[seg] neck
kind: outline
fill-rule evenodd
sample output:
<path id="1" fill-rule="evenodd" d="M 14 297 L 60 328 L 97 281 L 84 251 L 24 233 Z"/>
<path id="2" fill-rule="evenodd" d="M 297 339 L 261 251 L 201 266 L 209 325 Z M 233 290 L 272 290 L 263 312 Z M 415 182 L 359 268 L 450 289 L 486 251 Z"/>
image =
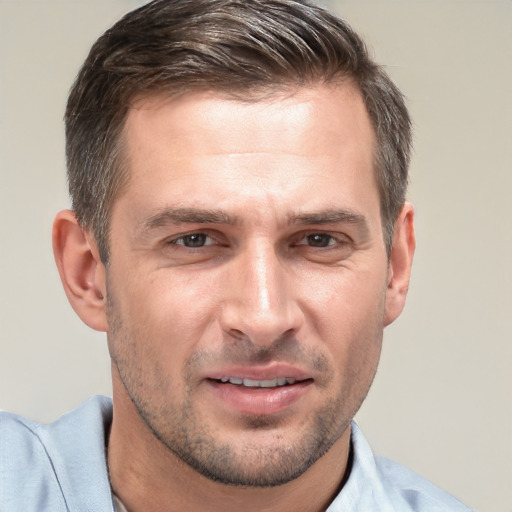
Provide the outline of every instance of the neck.
<path id="1" fill-rule="evenodd" d="M 263 488 L 231 486 L 212 481 L 197 472 L 176 456 L 155 437 L 140 418 L 130 400 L 116 400 L 116 390 L 114 386 L 114 413 L 108 448 L 108 462 L 111 484 L 115 493 L 130 512 L 140 512 L 148 510 L 187 511 L 207 510 L 223 512 L 242 509 L 246 512 L 281 512 L 286 509 L 298 512 L 318 512 L 326 510 L 343 484 L 349 458 L 350 432 L 349 427 L 328 452 L 299 477 L 283 485 Z"/>

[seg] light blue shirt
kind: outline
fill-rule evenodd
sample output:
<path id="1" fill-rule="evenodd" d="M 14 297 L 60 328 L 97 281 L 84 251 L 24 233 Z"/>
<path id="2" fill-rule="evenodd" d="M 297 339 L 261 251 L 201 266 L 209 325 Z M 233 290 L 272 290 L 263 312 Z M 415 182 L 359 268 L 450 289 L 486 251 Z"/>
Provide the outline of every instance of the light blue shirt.
<path id="1" fill-rule="evenodd" d="M 50 425 L 43 425 L 10 413 L 0 413 L 0 512 L 114 512 L 113 500 L 109 483 L 106 459 L 106 437 L 112 418 L 112 404 L 109 398 L 97 396 L 90 399 L 72 412 L 66 414 Z M 471 512 L 468 508 L 452 497 L 429 482 L 396 463 L 384 458 L 374 456 L 368 444 L 357 425 L 353 422 L 352 431 L 353 464 L 348 480 L 329 508 L 329 512 Z"/>

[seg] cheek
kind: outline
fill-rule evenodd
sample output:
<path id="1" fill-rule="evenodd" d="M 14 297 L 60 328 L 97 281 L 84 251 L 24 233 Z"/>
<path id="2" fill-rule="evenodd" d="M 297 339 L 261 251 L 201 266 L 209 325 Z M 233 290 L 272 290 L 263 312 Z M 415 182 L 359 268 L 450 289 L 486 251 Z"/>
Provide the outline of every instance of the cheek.
<path id="1" fill-rule="evenodd" d="M 332 360 L 343 386 L 364 386 L 373 379 L 380 356 L 384 324 L 385 304 L 385 278 L 379 275 L 369 274 L 365 277 L 348 271 L 332 277 L 322 286 L 317 287 L 314 293 L 315 300 L 309 303 L 309 316 L 315 320 L 311 324 L 327 350 L 331 354 Z"/>
<path id="2" fill-rule="evenodd" d="M 341 268 L 328 272 L 304 275 L 297 281 L 296 286 L 302 299 L 301 306 L 306 315 L 315 320 L 315 326 L 331 337 L 341 336 L 343 332 L 347 337 L 351 331 L 363 335 L 365 330 L 383 329 L 384 323 L 386 288 L 386 278 L 385 271 L 374 267 L 365 270 L 348 268 Z"/>
<path id="3" fill-rule="evenodd" d="M 124 344 L 132 344 L 137 352 L 141 352 L 141 363 L 151 358 L 162 365 L 169 364 L 175 367 L 184 361 L 211 327 L 214 305 L 217 299 L 214 291 L 202 285 L 207 281 L 200 275 L 177 275 L 165 269 L 138 280 L 132 275 L 130 281 L 117 286 L 112 292 L 115 298 L 116 314 L 124 325 Z"/>

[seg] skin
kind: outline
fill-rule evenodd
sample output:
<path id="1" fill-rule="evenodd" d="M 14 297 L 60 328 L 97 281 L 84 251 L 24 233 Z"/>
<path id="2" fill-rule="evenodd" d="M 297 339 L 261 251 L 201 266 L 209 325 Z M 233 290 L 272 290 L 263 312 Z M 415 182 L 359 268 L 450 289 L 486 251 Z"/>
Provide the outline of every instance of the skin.
<path id="1" fill-rule="evenodd" d="M 130 174 L 129 184 L 113 206 L 111 221 L 111 256 L 108 271 L 100 260 L 93 236 L 79 228 L 71 211 L 60 212 L 54 226 L 54 245 L 57 263 L 68 296 L 75 310 L 89 326 L 106 332 L 112 361 L 114 416 L 109 443 L 108 462 L 113 488 L 130 511 L 149 510 L 324 510 L 342 485 L 349 457 L 350 423 L 368 392 L 378 364 L 384 327 L 399 315 L 405 302 L 414 247 L 413 208 L 406 203 L 396 223 L 391 255 L 386 255 L 377 186 L 373 168 L 374 133 L 360 95 L 348 82 L 336 87 L 318 86 L 259 102 L 243 103 L 212 93 L 196 93 L 170 99 L 151 97 L 138 100 L 129 113 L 124 131 Z M 298 380 L 290 386 L 254 389 L 218 382 L 222 376 L 260 380 L 291 376 Z"/>

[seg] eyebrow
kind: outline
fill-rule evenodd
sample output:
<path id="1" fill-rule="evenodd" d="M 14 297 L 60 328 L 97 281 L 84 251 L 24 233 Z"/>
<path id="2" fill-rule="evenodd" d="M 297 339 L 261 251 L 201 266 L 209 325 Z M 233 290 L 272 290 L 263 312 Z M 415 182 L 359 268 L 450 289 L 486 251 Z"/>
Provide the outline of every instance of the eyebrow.
<path id="1" fill-rule="evenodd" d="M 190 224 L 194 223 L 201 224 L 220 224 L 235 225 L 239 223 L 239 219 L 222 210 L 201 209 L 191 208 L 165 208 L 146 219 L 142 224 L 142 231 L 148 231 L 153 229 L 171 224 Z"/>
<path id="2" fill-rule="evenodd" d="M 318 212 L 307 212 L 296 214 L 289 216 L 288 221 L 291 224 L 297 224 L 306 226 L 321 225 L 327 226 L 329 225 L 342 224 L 354 226 L 358 231 L 362 237 L 368 237 L 370 233 L 370 227 L 367 218 L 363 215 L 352 210 L 344 209 L 329 209 Z"/>
<path id="3" fill-rule="evenodd" d="M 237 225 L 241 224 L 240 218 L 229 214 L 225 211 L 216 209 L 184 208 L 167 207 L 157 212 L 144 220 L 141 226 L 141 231 L 146 232 L 156 228 L 163 227 L 172 224 L 212 224 Z M 340 223 L 352 224 L 359 227 L 365 231 L 369 230 L 367 219 L 362 215 L 349 209 L 328 209 L 317 212 L 307 212 L 287 215 L 287 223 L 290 225 L 324 225 Z"/>
<path id="4" fill-rule="evenodd" d="M 291 224 L 308 224 L 313 225 L 326 224 L 345 223 L 364 226 L 362 227 L 367 227 L 368 224 L 366 218 L 362 215 L 351 210 L 343 209 L 330 209 L 317 212 L 308 212 L 290 215 L 287 220 Z"/>

